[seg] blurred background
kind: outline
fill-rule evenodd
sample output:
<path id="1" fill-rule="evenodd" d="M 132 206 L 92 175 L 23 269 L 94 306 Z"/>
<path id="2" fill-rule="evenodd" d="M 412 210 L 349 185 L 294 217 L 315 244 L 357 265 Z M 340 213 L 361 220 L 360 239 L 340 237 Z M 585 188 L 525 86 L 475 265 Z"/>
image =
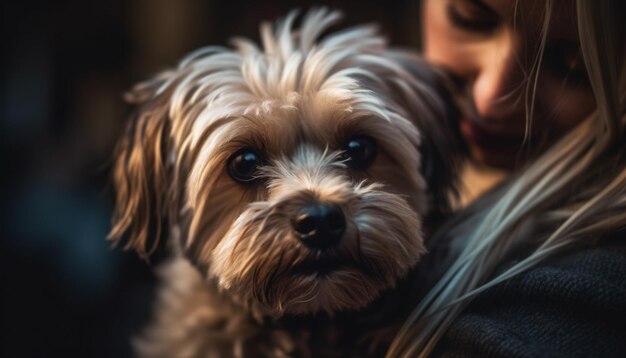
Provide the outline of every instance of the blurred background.
<path id="1" fill-rule="evenodd" d="M 0 357 L 123 357 L 131 355 L 130 340 L 148 320 L 155 289 L 154 267 L 163 257 L 158 254 L 148 262 L 142 261 L 133 253 L 112 248 L 105 238 L 109 229 L 114 193 L 108 179 L 113 149 L 131 110 L 122 100 L 122 93 L 134 83 L 175 64 L 186 53 L 205 45 L 227 45 L 230 36 L 241 35 L 258 40 L 257 29 L 260 21 L 278 18 L 294 8 L 306 9 L 318 4 L 344 10 L 346 26 L 366 22 L 377 22 L 392 44 L 416 48 L 418 44 L 418 3 L 414 0 L 293 1 L 109 0 L 105 1 L 63 0 L 59 1 L 21 0 L 2 3 L 3 48 L 0 99 L 1 149 L 4 167 L 2 178 L 2 244 L 0 252 L 0 326 Z"/>

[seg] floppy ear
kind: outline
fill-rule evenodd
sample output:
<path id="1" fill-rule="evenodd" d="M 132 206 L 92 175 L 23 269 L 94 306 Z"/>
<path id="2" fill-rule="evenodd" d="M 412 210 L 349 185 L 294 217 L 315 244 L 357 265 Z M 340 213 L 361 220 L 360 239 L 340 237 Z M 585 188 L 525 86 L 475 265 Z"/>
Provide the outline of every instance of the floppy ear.
<path id="1" fill-rule="evenodd" d="M 168 208 L 167 197 L 169 177 L 166 159 L 170 149 L 170 122 L 168 118 L 168 101 L 165 94 L 157 95 L 157 91 L 167 77 L 163 74 L 150 81 L 141 83 L 124 97 L 128 102 L 139 106 L 131 118 L 124 135 L 118 144 L 115 154 L 113 173 L 113 179 L 116 192 L 116 200 L 111 231 L 108 238 L 117 244 L 125 236 L 127 241 L 123 249 L 134 249 L 142 258 L 146 258 L 157 248 L 158 240 L 162 233 L 163 219 Z"/>
<path id="2" fill-rule="evenodd" d="M 403 105 L 410 110 L 411 119 L 419 130 L 422 136 L 420 152 L 422 156 L 421 171 L 428 184 L 428 192 L 432 195 L 429 206 L 433 215 L 445 215 L 451 212 L 453 200 L 458 196 L 458 185 L 460 166 L 463 153 L 463 146 L 458 126 L 458 113 L 449 81 L 442 71 L 438 70 L 417 55 L 409 52 L 397 51 L 392 51 L 389 55 L 392 59 L 402 66 L 411 78 L 407 79 L 396 79 L 407 85 L 400 85 L 396 87 Z"/>

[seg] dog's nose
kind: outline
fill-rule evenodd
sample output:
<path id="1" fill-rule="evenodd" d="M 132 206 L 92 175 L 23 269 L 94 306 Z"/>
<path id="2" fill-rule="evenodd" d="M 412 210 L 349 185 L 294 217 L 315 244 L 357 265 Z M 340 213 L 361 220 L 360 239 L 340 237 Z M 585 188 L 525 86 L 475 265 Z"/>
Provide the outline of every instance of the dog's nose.
<path id="1" fill-rule="evenodd" d="M 299 210 L 294 217 L 292 223 L 297 237 L 308 247 L 322 250 L 327 249 L 337 244 L 345 231 L 346 225 L 345 215 L 342 210 L 337 204 L 325 202 L 320 202 L 305 207 Z"/>

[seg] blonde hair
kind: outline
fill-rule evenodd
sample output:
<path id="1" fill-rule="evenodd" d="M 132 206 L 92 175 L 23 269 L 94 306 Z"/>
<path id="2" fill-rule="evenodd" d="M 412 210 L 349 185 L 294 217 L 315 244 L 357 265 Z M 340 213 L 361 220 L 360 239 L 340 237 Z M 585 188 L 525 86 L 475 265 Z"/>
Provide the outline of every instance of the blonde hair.
<path id="1" fill-rule="evenodd" d="M 454 320 L 478 294 L 535 266 L 544 260 L 573 247 L 593 244 L 589 238 L 600 239 L 604 234 L 626 227 L 626 141 L 625 137 L 626 117 L 626 79 L 624 56 L 624 34 L 618 21 L 620 0 L 587 1 L 576 0 L 577 17 L 581 50 L 598 108 L 592 114 L 528 167 L 499 188 L 474 203 L 434 236 L 431 240 L 462 239 L 464 247 L 452 265 L 416 308 L 394 340 L 386 356 L 428 356 Z M 524 258 L 509 268 L 493 277 L 494 271 L 520 244 L 533 245 L 533 250 Z M 552 1 L 546 1 L 543 45 L 551 14 Z M 534 87 L 529 85 L 529 97 L 534 97 Z M 533 70 L 535 75 L 540 69 L 538 64 Z M 541 51 L 536 62 L 541 63 Z"/>

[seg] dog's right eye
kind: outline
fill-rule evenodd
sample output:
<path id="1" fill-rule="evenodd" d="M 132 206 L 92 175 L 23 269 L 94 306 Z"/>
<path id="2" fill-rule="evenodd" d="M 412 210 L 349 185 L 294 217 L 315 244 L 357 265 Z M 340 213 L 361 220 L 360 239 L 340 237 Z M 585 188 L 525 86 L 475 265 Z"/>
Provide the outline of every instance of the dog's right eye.
<path id="1" fill-rule="evenodd" d="M 255 180 L 258 167 L 261 165 L 261 158 L 257 151 L 249 148 L 244 148 L 233 154 L 228 160 L 228 171 L 232 178 L 239 182 L 247 183 Z"/>

